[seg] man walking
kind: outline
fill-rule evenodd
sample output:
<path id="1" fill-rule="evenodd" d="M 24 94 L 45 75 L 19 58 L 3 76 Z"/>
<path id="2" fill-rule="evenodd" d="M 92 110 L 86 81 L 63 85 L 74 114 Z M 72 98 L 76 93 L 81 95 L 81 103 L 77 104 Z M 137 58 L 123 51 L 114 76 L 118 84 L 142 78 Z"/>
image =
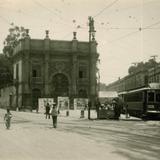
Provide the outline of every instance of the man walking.
<path id="1" fill-rule="evenodd" d="M 57 120 L 58 112 L 57 108 L 56 103 L 53 103 L 53 107 L 51 112 L 53 123 L 53 127 L 56 128 L 57 128 Z"/>

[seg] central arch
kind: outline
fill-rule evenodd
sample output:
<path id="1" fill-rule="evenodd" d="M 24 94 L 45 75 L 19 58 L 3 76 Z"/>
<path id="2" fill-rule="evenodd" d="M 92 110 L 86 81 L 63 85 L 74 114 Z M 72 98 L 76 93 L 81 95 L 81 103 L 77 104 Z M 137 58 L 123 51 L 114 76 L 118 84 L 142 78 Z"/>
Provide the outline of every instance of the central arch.
<path id="1" fill-rule="evenodd" d="M 69 82 L 67 77 L 62 73 L 59 73 L 55 74 L 52 78 L 52 96 L 57 98 L 59 96 L 69 96 Z"/>

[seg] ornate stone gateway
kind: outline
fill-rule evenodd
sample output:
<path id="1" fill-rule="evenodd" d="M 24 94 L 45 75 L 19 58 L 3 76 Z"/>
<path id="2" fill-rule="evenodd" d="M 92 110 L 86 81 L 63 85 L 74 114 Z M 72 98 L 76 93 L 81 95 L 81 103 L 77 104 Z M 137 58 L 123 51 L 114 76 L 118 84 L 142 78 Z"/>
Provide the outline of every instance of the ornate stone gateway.
<path id="1" fill-rule="evenodd" d="M 51 88 L 52 92 L 52 96 L 56 98 L 59 96 L 59 97 L 62 96 L 62 97 L 65 96 L 69 96 L 69 84 L 68 79 L 64 74 L 60 73 L 59 73 L 55 75 L 54 75 L 52 79 L 52 90 Z"/>
<path id="2" fill-rule="evenodd" d="M 97 70 L 96 66 L 99 54 L 97 52 L 97 43 L 95 37 L 94 21 L 91 16 L 89 19 L 89 41 L 81 41 L 77 40 L 76 36 L 76 32 L 73 33 L 73 39 L 69 41 L 65 40 L 58 40 L 49 38 L 49 31 L 46 32 L 45 38 L 41 39 L 32 39 L 27 29 L 26 36 L 20 40 L 14 50 L 13 60 L 14 80 L 20 92 L 16 92 L 17 104 L 13 100 L 13 107 L 22 106 L 25 108 L 30 107 L 36 108 L 38 102 L 38 98 L 54 98 L 54 101 L 57 101 L 57 97 L 69 97 L 69 106 L 72 110 L 74 106 L 74 98 L 86 98 L 93 102 L 97 95 L 97 79 L 96 75 Z"/>

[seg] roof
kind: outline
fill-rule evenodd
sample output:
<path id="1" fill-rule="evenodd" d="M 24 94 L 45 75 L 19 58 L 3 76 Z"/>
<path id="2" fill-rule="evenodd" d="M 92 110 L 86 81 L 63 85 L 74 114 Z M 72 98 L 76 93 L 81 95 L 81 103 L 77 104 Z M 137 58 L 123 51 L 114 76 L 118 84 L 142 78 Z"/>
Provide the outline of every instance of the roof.
<path id="1" fill-rule="evenodd" d="M 111 98 L 118 97 L 118 93 L 115 91 L 100 91 L 99 94 L 100 99 L 102 97 Z"/>
<path id="2" fill-rule="evenodd" d="M 149 86 L 149 88 L 154 89 L 160 89 L 160 83 L 151 83 L 147 86 Z"/>
<path id="3" fill-rule="evenodd" d="M 147 87 L 145 87 L 133 90 L 120 92 L 119 91 L 118 95 L 124 94 L 137 92 L 145 90 L 158 89 L 160 89 L 160 83 L 149 83 Z"/>

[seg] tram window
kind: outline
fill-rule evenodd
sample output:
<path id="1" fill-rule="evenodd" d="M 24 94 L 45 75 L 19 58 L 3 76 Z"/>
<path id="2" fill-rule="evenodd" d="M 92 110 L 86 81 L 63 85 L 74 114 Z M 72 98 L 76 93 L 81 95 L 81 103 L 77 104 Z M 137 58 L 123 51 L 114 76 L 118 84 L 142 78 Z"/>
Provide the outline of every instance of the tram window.
<path id="1" fill-rule="evenodd" d="M 129 102 L 133 102 L 138 101 L 136 102 L 140 101 L 139 102 L 143 100 L 143 93 L 141 92 L 137 93 L 128 94 L 125 98 L 125 100 Z"/>
<path id="2" fill-rule="evenodd" d="M 156 101 L 159 102 L 160 102 L 160 93 L 157 93 L 156 96 Z"/>
<path id="3" fill-rule="evenodd" d="M 148 95 L 148 101 L 150 101 L 150 102 L 154 101 L 154 93 L 153 92 L 149 92 Z"/>

